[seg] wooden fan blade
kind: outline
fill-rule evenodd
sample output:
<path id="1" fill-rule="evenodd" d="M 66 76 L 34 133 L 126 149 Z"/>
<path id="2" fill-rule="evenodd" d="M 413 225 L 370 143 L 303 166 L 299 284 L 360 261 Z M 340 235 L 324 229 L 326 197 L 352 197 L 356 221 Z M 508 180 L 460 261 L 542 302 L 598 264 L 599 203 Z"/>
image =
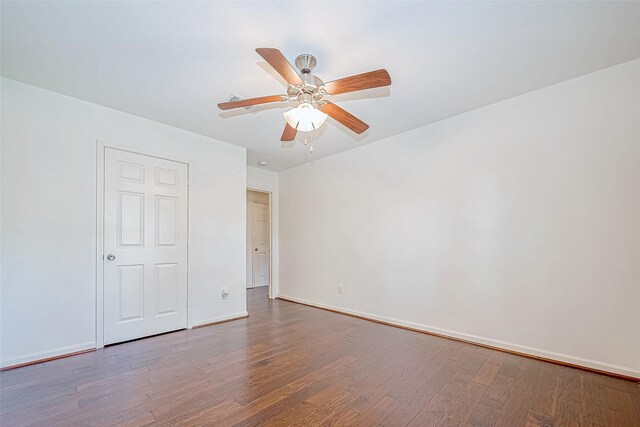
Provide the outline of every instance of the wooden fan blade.
<path id="1" fill-rule="evenodd" d="M 287 123 L 281 137 L 281 141 L 292 141 L 294 140 L 297 133 L 297 130 L 291 126 Z"/>
<path id="2" fill-rule="evenodd" d="M 261 56 L 289 83 L 295 85 L 302 85 L 303 82 L 297 72 L 278 49 L 272 48 L 257 48 L 256 52 Z"/>
<path id="3" fill-rule="evenodd" d="M 365 123 L 345 110 L 330 102 L 325 103 L 321 109 L 324 113 L 333 118 L 355 132 L 355 133 L 360 134 L 367 130 L 370 127 Z"/>
<path id="4" fill-rule="evenodd" d="M 350 92 L 379 87 L 388 86 L 391 84 L 391 80 L 390 76 L 386 70 L 382 69 L 374 71 L 360 74 L 325 83 L 324 87 L 327 93 L 331 95 L 335 95 Z"/>
<path id="5" fill-rule="evenodd" d="M 275 95 L 273 96 L 267 96 L 255 98 L 244 99 L 237 101 L 219 103 L 218 106 L 221 110 L 227 110 L 241 107 L 245 107 L 262 104 L 285 101 L 289 98 L 285 95 Z"/>

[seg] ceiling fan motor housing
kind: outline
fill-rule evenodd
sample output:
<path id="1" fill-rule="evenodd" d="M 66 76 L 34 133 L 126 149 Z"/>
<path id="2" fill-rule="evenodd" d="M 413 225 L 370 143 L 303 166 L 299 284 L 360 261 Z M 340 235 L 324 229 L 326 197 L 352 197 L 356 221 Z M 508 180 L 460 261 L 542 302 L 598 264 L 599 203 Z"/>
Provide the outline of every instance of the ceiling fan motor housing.
<path id="1" fill-rule="evenodd" d="M 289 85 L 288 95 L 292 98 L 295 98 L 302 102 L 315 103 L 321 100 L 323 95 L 320 90 L 324 83 L 320 78 L 311 74 L 311 72 L 317 64 L 316 58 L 310 54 L 300 54 L 295 60 L 295 65 L 300 71 L 303 85 Z"/>

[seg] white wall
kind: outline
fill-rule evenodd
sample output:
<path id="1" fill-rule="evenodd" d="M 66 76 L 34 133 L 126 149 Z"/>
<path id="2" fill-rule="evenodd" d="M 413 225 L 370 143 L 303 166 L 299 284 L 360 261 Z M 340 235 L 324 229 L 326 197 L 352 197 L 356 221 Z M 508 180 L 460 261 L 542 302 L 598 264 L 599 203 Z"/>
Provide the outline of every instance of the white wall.
<path id="1" fill-rule="evenodd" d="M 270 202 L 271 206 L 272 230 L 271 228 L 272 236 L 271 243 L 272 247 L 271 266 L 271 287 L 269 297 L 274 298 L 278 295 L 279 289 L 279 210 L 278 173 L 258 168 L 247 166 L 247 188 L 257 190 L 268 192 L 272 195 Z"/>
<path id="2" fill-rule="evenodd" d="M 387 139 L 282 172 L 279 177 L 280 203 L 280 294 L 303 301 L 363 313 L 381 319 L 565 361 L 640 377 L 640 59 L 416 129 Z M 337 284 L 344 284 L 344 295 L 337 294 Z"/>
<path id="3" fill-rule="evenodd" d="M 193 324 L 205 323 L 246 313 L 245 294 L 245 202 L 246 179 L 245 149 L 120 112 L 2 78 L 2 153 L 1 157 L 2 209 L 1 359 L 4 366 L 96 346 L 96 139 L 107 141 L 136 150 L 190 161 L 190 181 L 191 185 L 189 271 L 190 316 Z M 231 290 L 229 299 L 223 302 L 219 292 L 224 286 Z"/>

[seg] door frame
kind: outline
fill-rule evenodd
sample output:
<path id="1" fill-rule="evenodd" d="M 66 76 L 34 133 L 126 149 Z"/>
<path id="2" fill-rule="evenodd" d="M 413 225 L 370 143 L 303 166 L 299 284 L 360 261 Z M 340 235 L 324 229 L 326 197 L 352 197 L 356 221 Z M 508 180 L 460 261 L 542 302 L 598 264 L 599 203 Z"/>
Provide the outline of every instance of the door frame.
<path id="1" fill-rule="evenodd" d="M 129 145 L 120 144 L 98 139 L 96 143 L 96 252 L 96 304 L 95 308 L 96 316 L 95 330 L 96 342 L 96 349 L 104 348 L 104 219 L 104 212 L 105 154 L 106 148 L 182 163 L 187 165 L 187 284 L 187 329 L 191 329 L 193 325 L 190 308 L 191 304 L 191 295 L 189 291 L 190 259 L 189 255 L 191 230 L 191 173 L 193 161 L 162 153 L 152 151 Z"/>
<path id="2" fill-rule="evenodd" d="M 245 191 L 253 191 L 262 193 L 266 193 L 268 196 L 269 224 L 269 232 L 270 236 L 269 249 L 269 274 L 268 297 L 271 299 L 275 298 L 273 290 L 274 290 L 274 282 L 273 284 L 274 276 L 273 272 L 274 262 L 273 248 L 274 246 L 274 231 L 273 208 L 273 192 L 271 191 L 257 188 L 247 187 Z M 250 203 L 246 203 L 247 207 Z M 253 273 L 253 265 L 252 267 L 252 275 Z"/>

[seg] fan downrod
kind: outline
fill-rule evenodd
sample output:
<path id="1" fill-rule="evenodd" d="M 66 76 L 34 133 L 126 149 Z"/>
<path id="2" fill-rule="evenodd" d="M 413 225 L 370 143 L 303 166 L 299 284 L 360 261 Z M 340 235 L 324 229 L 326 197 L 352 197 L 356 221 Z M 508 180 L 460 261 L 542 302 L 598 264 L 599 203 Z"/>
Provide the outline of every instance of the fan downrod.
<path id="1" fill-rule="evenodd" d="M 295 59 L 295 63 L 296 67 L 300 70 L 302 74 L 310 74 L 315 67 L 317 63 L 316 59 L 313 55 L 309 54 L 301 54 Z"/>

